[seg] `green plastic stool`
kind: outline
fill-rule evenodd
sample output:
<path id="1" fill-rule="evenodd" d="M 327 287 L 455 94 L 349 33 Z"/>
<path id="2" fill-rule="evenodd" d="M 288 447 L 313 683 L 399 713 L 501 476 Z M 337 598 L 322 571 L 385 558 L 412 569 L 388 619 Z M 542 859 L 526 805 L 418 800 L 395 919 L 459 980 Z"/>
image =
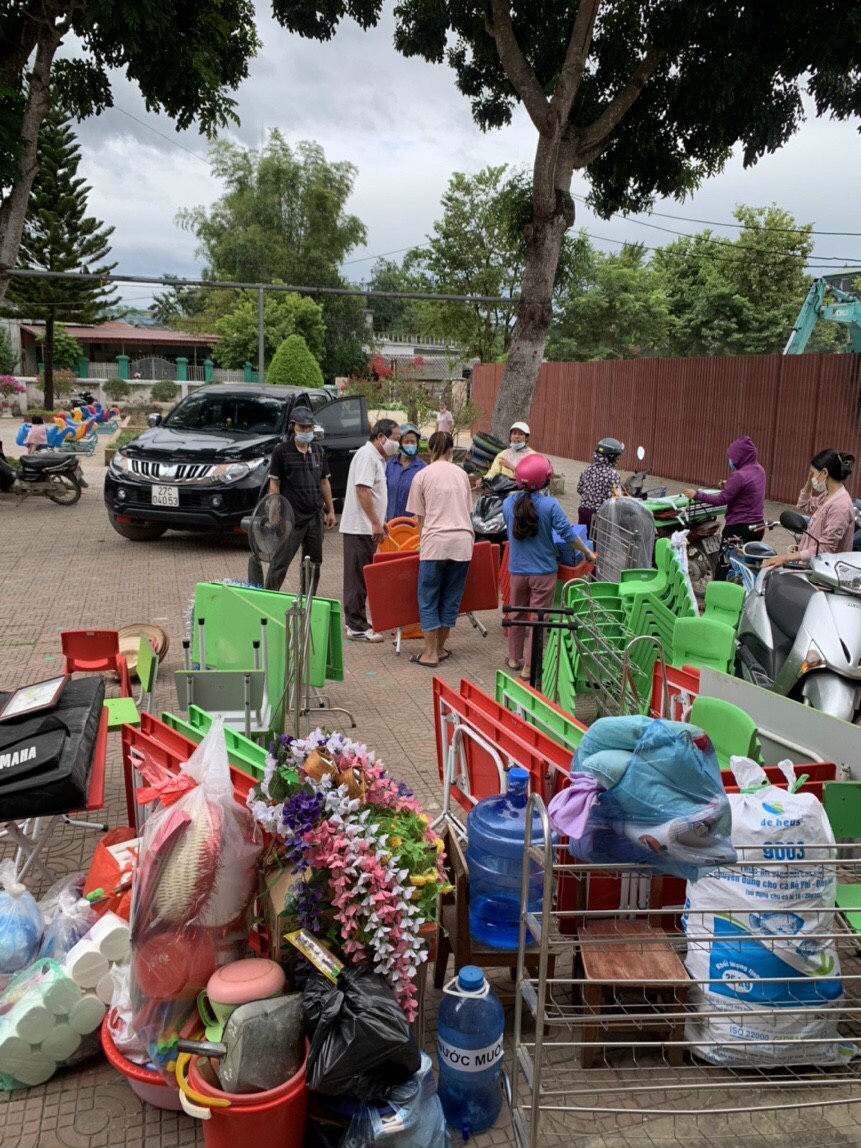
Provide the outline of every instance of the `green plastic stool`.
<path id="1" fill-rule="evenodd" d="M 680 668 L 686 665 L 709 668 L 726 673 L 730 672 L 735 653 L 735 633 L 729 626 L 701 617 L 677 618 L 674 628 L 671 661 L 674 667 Z"/>
<path id="2" fill-rule="evenodd" d="M 740 708 L 721 699 L 700 695 L 694 701 L 691 708 L 689 720 L 691 724 L 705 730 L 714 746 L 721 770 L 728 769 L 731 756 L 744 756 L 760 763 L 762 759 L 757 727 L 752 718 Z"/>
<path id="3" fill-rule="evenodd" d="M 707 587 L 705 597 L 705 606 L 703 617 L 723 623 L 737 629 L 743 607 L 745 595 L 744 589 L 738 584 L 721 581 L 711 581 Z"/>

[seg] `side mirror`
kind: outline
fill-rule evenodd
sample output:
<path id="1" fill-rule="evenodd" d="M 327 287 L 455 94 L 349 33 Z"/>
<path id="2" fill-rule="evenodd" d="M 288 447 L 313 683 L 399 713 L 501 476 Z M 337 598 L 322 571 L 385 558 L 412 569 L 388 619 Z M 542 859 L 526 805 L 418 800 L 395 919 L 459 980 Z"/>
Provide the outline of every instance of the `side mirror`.
<path id="1" fill-rule="evenodd" d="M 795 534 L 803 534 L 806 530 L 809 521 L 797 511 L 789 510 L 785 510 L 779 516 L 780 525 L 789 531 Z"/>
<path id="2" fill-rule="evenodd" d="M 636 456 L 638 461 L 642 462 L 645 457 L 645 448 L 641 445 L 636 448 Z"/>
<path id="3" fill-rule="evenodd" d="M 154 428 L 162 424 L 162 415 L 159 413 L 152 413 L 147 418 L 147 423 L 149 427 Z"/>

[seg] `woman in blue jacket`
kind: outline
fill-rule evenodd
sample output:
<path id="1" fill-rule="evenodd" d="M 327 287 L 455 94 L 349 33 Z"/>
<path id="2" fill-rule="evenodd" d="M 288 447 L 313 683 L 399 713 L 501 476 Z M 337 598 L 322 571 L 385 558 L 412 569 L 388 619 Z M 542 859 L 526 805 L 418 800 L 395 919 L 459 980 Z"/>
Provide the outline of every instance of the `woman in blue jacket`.
<path id="1" fill-rule="evenodd" d="M 406 507 L 411 486 L 415 476 L 428 465 L 417 457 L 419 438 L 419 429 L 413 423 L 405 423 L 400 426 L 401 433 L 399 454 L 388 460 L 385 468 L 387 487 L 387 504 L 386 521 L 406 515 Z"/>
<path id="2" fill-rule="evenodd" d="M 522 491 L 508 497 L 503 504 L 503 512 L 508 532 L 509 551 L 508 558 L 511 578 L 510 605 L 546 608 L 552 605 L 556 586 L 558 560 L 553 530 L 593 562 L 596 557 L 583 543 L 568 520 L 558 500 L 544 493 L 552 476 L 552 464 L 542 455 L 535 453 L 522 460 L 515 469 L 515 478 Z M 508 656 L 505 666 L 510 670 L 521 670 L 520 677 L 527 680 L 530 675 L 532 644 L 532 631 L 526 634 L 528 627 L 512 626 L 508 628 Z M 518 618 L 525 621 L 524 615 L 519 613 Z"/>

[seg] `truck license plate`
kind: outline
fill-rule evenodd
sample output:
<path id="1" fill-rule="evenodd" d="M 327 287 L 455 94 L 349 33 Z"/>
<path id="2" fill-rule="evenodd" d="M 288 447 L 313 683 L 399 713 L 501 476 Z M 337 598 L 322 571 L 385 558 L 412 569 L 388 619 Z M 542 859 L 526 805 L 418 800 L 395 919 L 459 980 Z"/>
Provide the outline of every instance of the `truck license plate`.
<path id="1" fill-rule="evenodd" d="M 179 507 L 179 492 L 177 487 L 156 485 L 152 487 L 152 505 L 158 506 Z"/>

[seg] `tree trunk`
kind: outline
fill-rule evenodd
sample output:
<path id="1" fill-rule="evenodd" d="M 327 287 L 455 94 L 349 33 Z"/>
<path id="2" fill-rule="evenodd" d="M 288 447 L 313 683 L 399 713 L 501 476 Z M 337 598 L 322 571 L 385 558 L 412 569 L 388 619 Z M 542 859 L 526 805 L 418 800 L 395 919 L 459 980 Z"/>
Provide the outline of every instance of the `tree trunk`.
<path id="1" fill-rule="evenodd" d="M 45 337 L 43 346 L 44 352 L 44 364 L 43 387 L 44 408 L 52 411 L 54 404 L 53 371 L 54 349 L 54 322 L 53 309 L 49 309 L 46 314 L 45 329 Z"/>
<path id="2" fill-rule="evenodd" d="M 7 195 L 0 203 L 0 304 L 9 285 L 9 272 L 16 266 L 32 186 L 38 170 L 37 149 L 39 130 L 51 104 L 50 73 L 54 56 L 66 30 L 64 26 L 49 26 L 41 32 L 32 71 L 28 78 L 28 93 L 21 123 L 21 140 L 18 169 L 14 174 L 12 187 Z"/>
<path id="3" fill-rule="evenodd" d="M 562 242 L 566 232 L 573 222 L 573 204 L 564 202 L 564 193 L 556 192 L 560 202 L 553 215 L 545 219 L 534 219 L 527 229 L 527 247 L 519 306 L 508 358 L 496 397 L 490 432 L 507 442 L 509 428 L 514 421 L 527 420 L 553 314 L 551 300 Z"/>

